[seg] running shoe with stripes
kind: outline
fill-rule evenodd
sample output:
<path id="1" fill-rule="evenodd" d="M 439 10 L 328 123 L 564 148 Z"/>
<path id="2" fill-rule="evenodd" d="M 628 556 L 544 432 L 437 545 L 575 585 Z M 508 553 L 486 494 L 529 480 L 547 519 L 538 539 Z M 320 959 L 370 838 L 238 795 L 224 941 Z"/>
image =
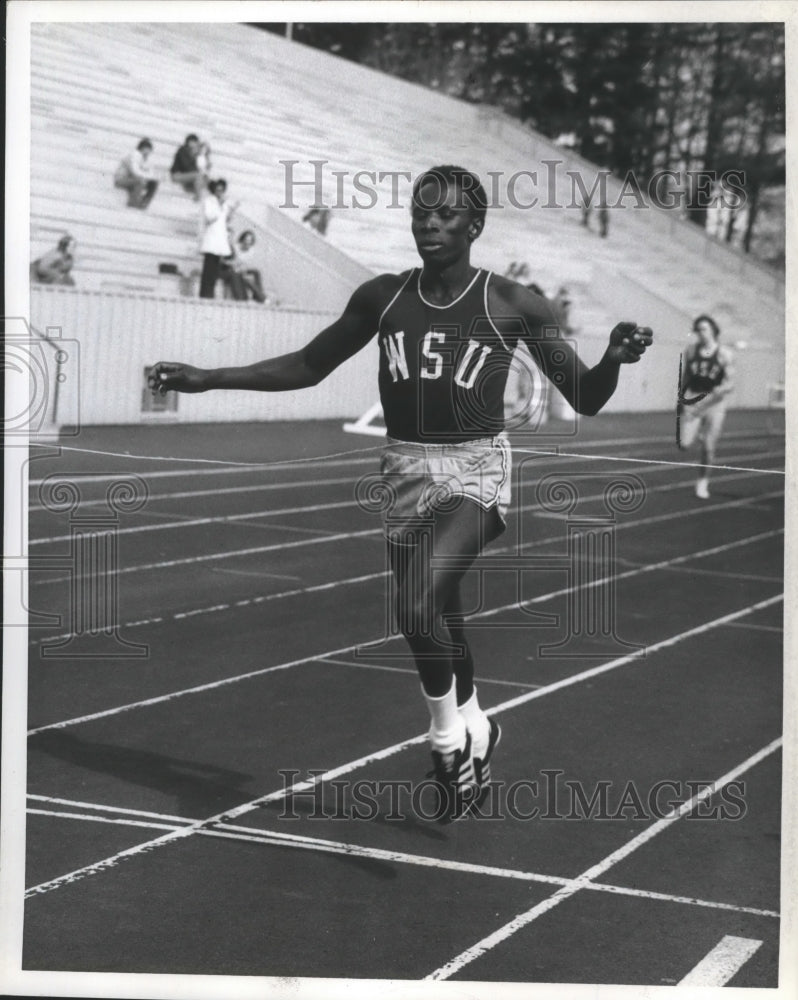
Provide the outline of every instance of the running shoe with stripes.
<path id="1" fill-rule="evenodd" d="M 479 792 L 479 784 L 477 780 L 470 733 L 466 732 L 466 741 L 464 747 L 451 754 L 443 754 L 437 751 L 432 750 L 433 770 L 427 774 L 437 783 L 440 800 L 436 816 L 439 822 L 451 822 L 465 816 L 475 803 Z"/>
<path id="2" fill-rule="evenodd" d="M 474 770 L 479 792 L 478 801 L 481 802 L 487 792 L 491 776 L 490 761 L 494 750 L 501 738 L 502 732 L 499 724 L 492 716 L 489 720 L 490 729 L 488 745 L 483 758 L 474 756 Z"/>

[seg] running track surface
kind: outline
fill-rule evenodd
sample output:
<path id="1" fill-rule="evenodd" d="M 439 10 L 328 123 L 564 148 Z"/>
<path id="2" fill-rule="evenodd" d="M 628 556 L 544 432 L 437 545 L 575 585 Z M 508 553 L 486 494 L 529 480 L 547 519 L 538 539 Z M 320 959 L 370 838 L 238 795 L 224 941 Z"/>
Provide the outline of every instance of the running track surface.
<path id="1" fill-rule="evenodd" d="M 30 577 L 30 608 L 59 618 L 30 632 L 27 853 L 23 969 L 34 970 L 604 984 L 778 985 L 782 680 L 783 436 L 770 413 L 735 413 L 724 436 L 708 502 L 693 497 L 694 469 L 664 463 L 696 460 L 675 451 L 673 420 L 665 415 L 610 416 L 584 421 L 578 437 L 516 439 L 514 506 L 507 533 L 488 550 L 491 565 L 465 585 L 481 703 L 500 719 L 504 732 L 492 772 L 497 788 L 482 815 L 445 827 L 423 818 L 431 803 L 411 793 L 428 771 L 425 711 L 403 639 L 385 640 L 388 587 L 379 521 L 355 502 L 354 483 L 376 468 L 378 451 L 325 457 L 379 445 L 379 439 L 345 434 L 338 423 L 88 429 L 60 444 L 89 451 L 39 450 L 31 464 L 30 552 L 40 563 Z M 567 534 L 580 517 L 615 546 L 606 563 L 569 562 Z M 542 508 L 536 484 L 555 473 L 573 485 L 578 505 L 571 511 Z M 109 484 L 138 475 L 148 498 L 142 509 L 113 511 L 106 500 Z M 610 520 L 603 495 L 609 482 L 633 475 L 641 488 Z M 78 484 L 80 505 L 55 511 L 60 479 Z M 592 635 L 584 617 L 592 607 L 605 615 L 615 635 Z M 115 536 L 115 550 L 86 541 L 94 531 Z M 526 454 L 555 448 L 580 458 Z M 91 635 L 101 616 L 116 629 Z"/>

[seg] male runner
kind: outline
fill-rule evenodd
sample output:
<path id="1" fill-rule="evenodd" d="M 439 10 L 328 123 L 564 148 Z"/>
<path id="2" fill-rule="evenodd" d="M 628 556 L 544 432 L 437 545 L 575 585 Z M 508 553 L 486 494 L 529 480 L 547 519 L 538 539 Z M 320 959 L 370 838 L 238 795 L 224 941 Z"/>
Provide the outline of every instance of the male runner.
<path id="1" fill-rule="evenodd" d="M 708 487 L 710 468 L 714 461 L 715 452 L 727 411 L 728 395 L 734 389 L 732 353 L 719 343 L 720 330 L 717 323 L 707 314 L 695 318 L 692 328 L 698 339 L 685 350 L 683 362 L 681 396 L 679 407 L 679 447 L 684 450 L 690 448 L 698 436 L 701 442 L 701 473 L 695 485 L 695 495 L 701 499 L 708 499 L 710 495 Z"/>
<path id="2" fill-rule="evenodd" d="M 500 735 L 499 725 L 480 708 L 473 682 L 474 665 L 463 630 L 459 586 L 464 573 L 486 544 L 501 533 L 509 500 L 510 452 L 504 430 L 503 395 L 509 364 L 518 339 L 523 340 L 543 371 L 578 413 L 594 415 L 616 389 L 620 365 L 638 362 L 653 338 L 650 330 L 629 322 L 619 323 L 610 334 L 607 350 L 598 365 L 588 370 L 559 333 L 557 321 L 547 301 L 515 282 L 470 265 L 470 252 L 484 225 L 488 200 L 477 176 L 461 167 L 440 166 L 423 173 L 413 185 L 411 228 L 423 266 L 400 274 L 384 274 L 366 282 L 355 291 L 341 316 L 301 350 L 244 367 L 204 370 L 177 363 L 158 362 L 150 379 L 155 391 L 203 392 L 211 389 L 294 390 L 317 384 L 377 335 L 380 347 L 379 386 L 388 437 L 380 468 L 393 501 L 386 513 L 388 552 L 396 584 L 398 621 L 414 656 L 431 721 L 429 732 L 435 776 L 441 792 L 441 818 L 451 820 L 464 814 L 477 802 L 490 777 L 489 762 Z"/>

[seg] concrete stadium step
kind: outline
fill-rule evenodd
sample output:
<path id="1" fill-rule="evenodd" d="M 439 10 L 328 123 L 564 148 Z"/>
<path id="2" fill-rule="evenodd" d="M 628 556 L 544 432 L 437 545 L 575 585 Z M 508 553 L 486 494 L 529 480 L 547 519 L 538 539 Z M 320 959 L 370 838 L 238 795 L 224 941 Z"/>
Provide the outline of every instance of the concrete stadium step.
<path id="1" fill-rule="evenodd" d="M 259 205 L 282 203 L 286 178 L 279 159 L 328 159 L 327 171 L 428 167 L 426 148 L 460 150 L 483 176 L 500 161 L 509 170 L 527 168 L 554 147 L 520 128 L 506 138 L 486 134 L 478 108 L 239 24 L 39 23 L 32 28 L 33 180 L 33 225 L 71 228 L 62 201 L 86 224 L 79 239 L 102 238 L 100 253 L 112 253 L 114 226 L 119 245 L 145 255 L 150 226 L 167 240 L 172 225 L 187 244 L 197 238 L 194 218 L 189 232 L 180 191 L 164 181 L 144 223 L 113 199 L 125 195 L 109 186 L 108 176 L 143 133 L 155 141 L 154 165 L 166 172 L 175 148 L 188 130 L 209 136 L 216 175 L 222 175 L 256 218 Z M 627 213 L 613 217 L 610 240 L 585 235 L 572 212 L 493 213 L 478 249 L 489 265 L 500 271 L 512 259 L 526 259 L 546 284 L 583 278 L 594 259 L 636 276 L 651 290 L 690 309 L 699 301 L 732 301 L 740 318 L 755 324 L 761 296 L 729 275 L 730 259 L 709 260 L 678 231 L 669 238 Z M 335 212 L 327 241 L 371 267 L 399 270 L 413 261 L 406 212 L 372 213 L 358 218 L 355 213 Z M 213 103 L 205 100 L 209 80 L 214 80 Z M 297 221 L 303 212 L 298 208 L 285 213 Z"/>

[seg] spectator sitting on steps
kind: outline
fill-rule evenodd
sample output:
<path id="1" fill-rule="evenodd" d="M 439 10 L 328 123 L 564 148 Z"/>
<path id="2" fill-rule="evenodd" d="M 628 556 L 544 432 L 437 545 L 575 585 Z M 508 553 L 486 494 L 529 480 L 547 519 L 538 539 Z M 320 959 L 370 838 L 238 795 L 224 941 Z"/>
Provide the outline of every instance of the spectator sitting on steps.
<path id="1" fill-rule="evenodd" d="M 74 281 L 70 273 L 74 262 L 74 250 L 77 243 L 69 234 L 65 234 L 59 241 L 56 248 L 31 263 L 30 276 L 32 281 L 41 283 L 74 286 Z"/>
<path id="2" fill-rule="evenodd" d="M 128 194 L 127 206 L 146 210 L 158 187 L 158 182 L 155 178 L 153 169 L 149 161 L 149 157 L 153 149 L 153 143 L 147 138 L 142 138 L 134 150 L 122 159 L 116 171 L 114 178 L 115 187 L 127 190 Z"/>
<path id="3" fill-rule="evenodd" d="M 176 152 L 170 171 L 171 179 L 182 186 L 185 191 L 193 194 L 194 200 L 199 201 L 205 186 L 206 177 L 198 166 L 197 159 L 201 149 L 199 138 L 194 134 L 188 134 L 184 143 Z"/>
<path id="4" fill-rule="evenodd" d="M 260 271 L 254 266 L 255 252 L 253 248 L 256 241 L 254 233 L 250 230 L 246 230 L 239 235 L 234 250 L 234 256 L 230 262 L 222 265 L 222 275 L 232 291 L 233 298 L 240 301 L 246 301 L 250 296 L 259 303 L 265 302 L 266 297 L 263 290 Z"/>

